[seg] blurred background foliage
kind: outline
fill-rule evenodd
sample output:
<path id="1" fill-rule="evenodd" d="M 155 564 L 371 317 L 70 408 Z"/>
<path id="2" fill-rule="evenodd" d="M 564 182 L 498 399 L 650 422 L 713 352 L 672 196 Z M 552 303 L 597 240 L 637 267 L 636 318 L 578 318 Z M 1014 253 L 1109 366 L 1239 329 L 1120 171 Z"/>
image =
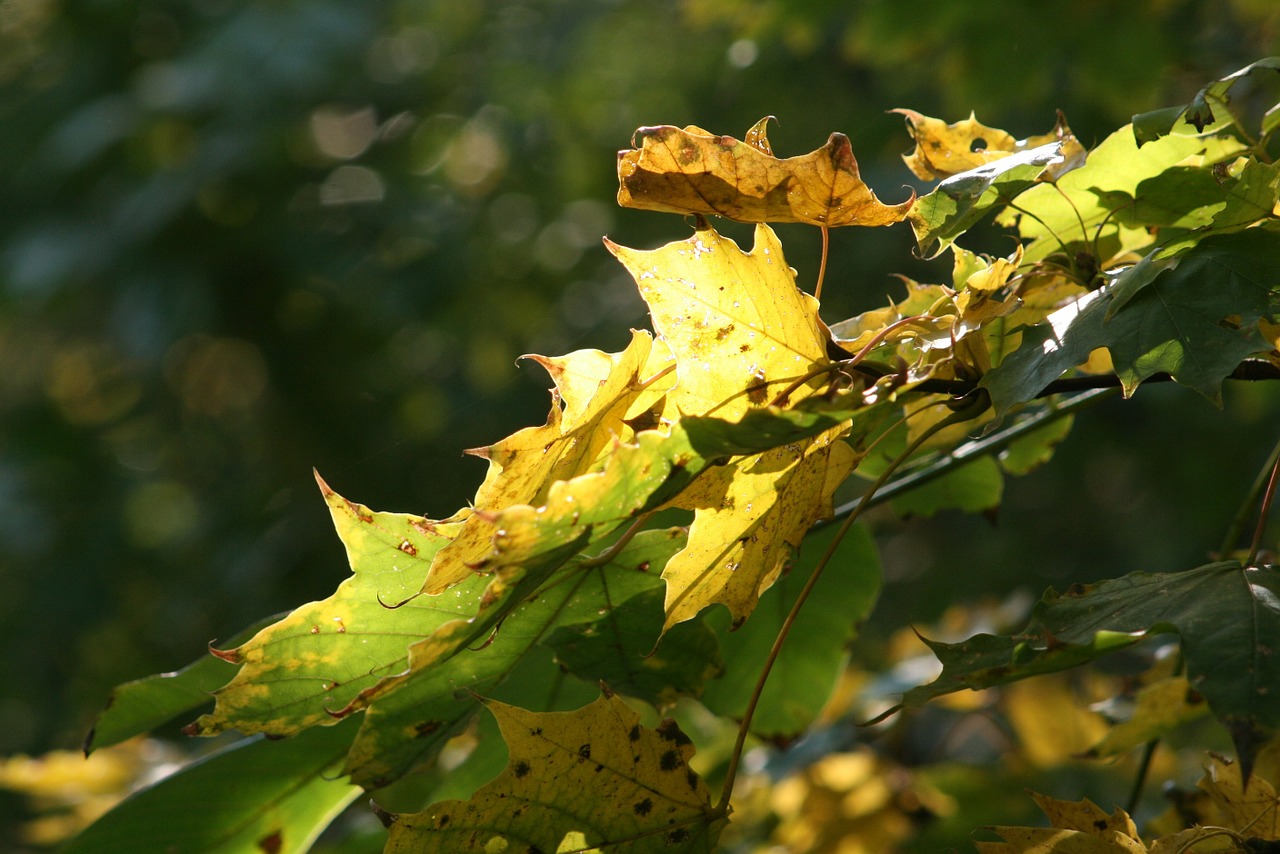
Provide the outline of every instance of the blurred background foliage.
<path id="1" fill-rule="evenodd" d="M 485 467 L 459 453 L 545 418 L 547 381 L 536 368 L 513 366 L 520 353 L 619 348 L 645 317 L 628 277 L 600 246 L 601 235 L 644 248 L 687 235 L 679 219 L 616 209 L 614 157 L 641 124 L 694 124 L 737 136 L 764 114 L 779 117 L 770 139 L 781 156 L 809 152 L 836 130 L 849 134 L 866 178 L 886 203 L 905 199 L 911 177 L 898 157 L 911 146 L 894 106 L 957 120 L 970 112 L 1021 137 L 1049 130 L 1059 107 L 1085 144 L 1094 144 L 1136 112 L 1187 100 L 1203 83 L 1280 49 L 1280 8 L 1268 0 L 1164 0 L 953 3 L 949 0 L 393 0 L 236 3 L 213 0 L 2 0 L 0 13 L 0 754 L 77 745 L 113 684 L 182 665 L 254 619 L 329 594 L 348 571 L 308 469 L 317 467 L 337 490 L 373 507 L 447 517 L 473 494 Z M 998 528 L 979 518 L 879 522 L 888 583 L 869 646 L 906 622 L 934 620 L 953 601 L 1119 574 L 1195 566 L 1216 543 L 1270 445 L 1278 397 L 1270 388 L 1229 389 L 1224 413 L 1182 389 L 1150 389 L 1087 413 L 1053 465 L 1010 486 Z M 915 261 L 909 228 L 835 234 L 823 316 L 834 322 L 901 292 L 891 273 L 944 282 L 949 268 Z M 779 228 L 802 282 L 813 282 L 820 245 L 814 229 Z M 986 251 L 1007 252 L 1008 242 L 992 229 Z M 725 223 L 725 232 L 749 242 L 749 229 Z"/>

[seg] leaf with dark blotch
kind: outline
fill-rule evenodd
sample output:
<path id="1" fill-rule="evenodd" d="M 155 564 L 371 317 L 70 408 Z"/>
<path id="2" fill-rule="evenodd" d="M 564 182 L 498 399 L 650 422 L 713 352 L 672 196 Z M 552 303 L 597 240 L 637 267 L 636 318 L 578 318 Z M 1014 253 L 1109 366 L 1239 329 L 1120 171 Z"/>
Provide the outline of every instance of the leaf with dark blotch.
<path id="1" fill-rule="evenodd" d="M 771 155 L 762 120 L 748 134 L 749 143 L 691 126 L 682 129 L 671 126 L 642 127 L 635 133 L 641 147 L 618 152 L 619 204 L 624 207 L 685 214 L 717 215 L 743 222 L 797 222 L 833 227 L 850 225 L 885 226 L 902 220 L 913 199 L 897 205 L 883 205 L 862 179 L 847 136 L 833 132 L 826 145 L 804 156 L 780 159 Z"/>
<path id="2" fill-rule="evenodd" d="M 386 852 L 482 852 L 496 850 L 542 851 L 604 849 L 613 852 L 712 852 L 727 820 L 714 812 L 705 782 L 688 767 L 695 750 L 689 738 L 670 720 L 653 729 L 641 725 L 637 714 L 609 691 L 592 704 L 578 711 L 538 714 L 490 700 L 485 704 L 497 719 L 511 756 L 506 771 L 467 800 L 437 802 L 416 815 L 403 816 L 391 827 Z"/>
<path id="3" fill-rule="evenodd" d="M 1231 732 L 1247 776 L 1255 752 L 1280 729 L 1280 705 L 1274 696 L 1280 681 L 1280 570 L 1271 566 L 1246 568 L 1231 560 L 1176 573 L 1135 573 L 1089 586 L 1076 585 L 1061 595 L 1050 589 L 1033 610 L 1029 625 L 1020 633 L 1007 638 L 981 634 L 956 644 L 928 642 L 944 666 L 936 682 L 907 691 L 901 705 L 918 707 L 932 698 L 967 688 L 980 689 L 1084 664 L 1153 634 L 1176 633 L 1181 639 L 1189 686 L 1205 697 L 1212 712 Z"/>

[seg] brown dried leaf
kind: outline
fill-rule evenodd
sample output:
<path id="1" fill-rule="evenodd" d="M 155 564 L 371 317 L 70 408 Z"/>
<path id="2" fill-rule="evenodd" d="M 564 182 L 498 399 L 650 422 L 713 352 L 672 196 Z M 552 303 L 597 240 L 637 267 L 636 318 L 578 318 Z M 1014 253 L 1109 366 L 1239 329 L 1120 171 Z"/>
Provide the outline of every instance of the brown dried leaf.
<path id="1" fill-rule="evenodd" d="M 745 142 L 726 136 L 719 136 L 692 125 L 683 129 L 672 126 L 643 127 L 637 130 L 632 149 L 618 152 L 619 204 L 624 207 L 687 214 L 717 215 L 743 222 L 796 222 L 832 227 L 851 225 L 884 226 L 903 220 L 915 197 L 897 205 L 883 205 L 862 179 L 847 136 L 834 132 L 823 147 L 803 156 L 781 159 L 774 157 L 765 132 L 768 119 L 763 119 L 747 132 Z"/>

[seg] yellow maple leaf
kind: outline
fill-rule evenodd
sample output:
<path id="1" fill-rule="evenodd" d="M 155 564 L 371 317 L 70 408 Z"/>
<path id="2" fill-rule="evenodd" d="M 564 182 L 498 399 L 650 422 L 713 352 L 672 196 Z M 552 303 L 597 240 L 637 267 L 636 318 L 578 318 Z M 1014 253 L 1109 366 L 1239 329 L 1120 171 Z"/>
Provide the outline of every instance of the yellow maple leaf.
<path id="1" fill-rule="evenodd" d="M 746 142 L 691 126 L 682 129 L 671 126 L 642 127 L 636 133 L 641 147 L 618 152 L 619 202 L 620 206 L 675 213 L 713 214 L 744 222 L 798 222 L 829 227 L 850 225 L 883 226 L 903 220 L 915 197 L 897 205 L 883 205 L 862 179 L 847 136 L 834 132 L 823 147 L 803 156 L 781 159 L 773 157 L 765 131 L 766 118 L 761 120 L 748 133 Z"/>
<path id="2" fill-rule="evenodd" d="M 699 229 L 691 239 L 646 252 L 607 244 L 633 276 L 650 310 L 655 331 L 676 358 L 676 381 L 666 398 L 674 415 L 713 415 L 730 420 L 773 401 L 785 387 L 829 363 L 816 299 L 798 289 L 774 231 L 762 224 L 757 226 L 755 247 L 748 253 L 710 228 Z M 839 427 L 807 441 L 736 459 L 703 475 L 675 504 L 696 511 L 687 546 L 669 562 L 663 575 L 667 582 L 667 627 L 689 619 L 714 601 L 727 605 L 736 624 L 746 618 L 812 524 L 831 510 L 831 494 L 854 467 L 854 452 L 839 440 Z M 812 394 L 827 382 L 817 377 L 793 390 L 782 403 L 792 403 Z"/>
<path id="3" fill-rule="evenodd" d="M 1018 140 L 1006 131 L 983 125 L 972 112 L 968 119 L 950 124 L 908 109 L 891 110 L 906 117 L 908 130 L 916 142 L 916 148 L 903 158 L 914 174 L 925 180 L 944 178 L 970 170 L 1021 151 L 1061 141 L 1063 162 L 1047 169 L 1043 178 L 1051 180 L 1084 163 L 1086 151 L 1072 133 L 1060 112 L 1053 132 Z"/>
<path id="4" fill-rule="evenodd" d="M 1060 800 L 1033 793 L 1033 797 L 1053 825 L 1048 828 L 1010 827 L 994 827 L 989 829 L 1001 836 L 1004 842 L 975 842 L 980 854 L 1147 854 L 1147 848 L 1138 836 L 1135 825 L 1127 813 L 1119 808 L 1108 814 L 1087 798 L 1077 802 Z"/>
<path id="5" fill-rule="evenodd" d="M 839 429 L 822 434 L 803 449 L 786 446 L 711 469 L 678 503 L 696 510 L 689 536 L 689 544 L 669 561 L 662 576 L 667 581 L 665 629 L 696 616 L 708 603 L 717 602 L 728 606 L 736 626 L 748 617 L 762 592 L 774 583 L 781 569 L 815 521 L 832 513 L 832 495 L 857 462 L 854 451 L 838 439 Z"/>
<path id="6" fill-rule="evenodd" d="M 654 329 L 676 357 L 676 383 L 668 397 L 676 412 L 683 415 L 712 415 L 729 420 L 770 401 L 787 383 L 828 362 L 816 299 L 798 289 L 776 234 L 766 225 L 757 225 L 755 246 L 748 253 L 710 227 L 698 230 L 691 238 L 653 250 L 632 250 L 606 240 L 606 245 L 636 280 L 641 295 L 649 307 Z M 800 399 L 824 383 L 817 378 L 792 397 Z"/>

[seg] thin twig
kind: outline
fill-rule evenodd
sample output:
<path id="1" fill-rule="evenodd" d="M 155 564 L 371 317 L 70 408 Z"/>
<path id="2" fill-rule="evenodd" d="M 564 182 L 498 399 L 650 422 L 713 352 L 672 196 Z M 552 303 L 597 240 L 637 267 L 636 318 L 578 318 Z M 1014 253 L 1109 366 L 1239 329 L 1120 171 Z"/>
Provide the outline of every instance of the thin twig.
<path id="1" fill-rule="evenodd" d="M 1154 753 L 1161 739 L 1156 738 L 1147 742 L 1140 757 L 1138 770 L 1126 804 L 1126 812 L 1132 816 L 1137 808 L 1147 778 Z"/>

